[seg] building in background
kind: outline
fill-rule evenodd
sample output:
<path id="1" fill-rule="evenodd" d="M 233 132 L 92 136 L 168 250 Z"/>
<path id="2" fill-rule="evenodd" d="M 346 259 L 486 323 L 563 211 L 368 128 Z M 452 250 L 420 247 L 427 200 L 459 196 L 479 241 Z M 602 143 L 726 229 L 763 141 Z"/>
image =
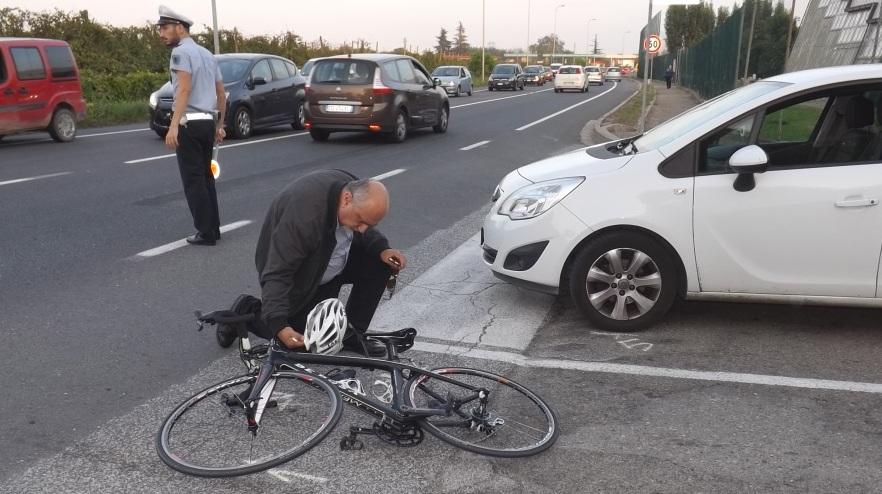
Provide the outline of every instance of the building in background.
<path id="1" fill-rule="evenodd" d="M 786 71 L 791 71 L 830 66 L 878 62 L 882 56 L 882 33 L 879 33 L 879 0 L 810 0 L 800 26 L 799 32 L 786 66 Z"/>

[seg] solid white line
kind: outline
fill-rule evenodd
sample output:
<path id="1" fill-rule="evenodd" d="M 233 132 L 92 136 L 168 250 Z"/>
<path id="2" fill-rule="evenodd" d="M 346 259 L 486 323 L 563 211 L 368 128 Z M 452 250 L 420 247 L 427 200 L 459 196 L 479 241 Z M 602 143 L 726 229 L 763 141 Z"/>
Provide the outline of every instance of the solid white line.
<path id="1" fill-rule="evenodd" d="M 623 364 L 552 359 L 532 359 L 516 353 L 489 350 L 473 349 L 467 347 L 424 342 L 417 342 L 414 347 L 417 351 L 453 355 L 464 357 L 505 362 L 525 367 L 572 370 L 605 373 L 706 381 L 773 386 L 882 394 L 882 383 L 873 383 L 844 381 L 726 372 L 702 371 Z"/>
<path id="2" fill-rule="evenodd" d="M 617 87 L 618 83 L 614 83 L 613 87 L 593 97 L 570 106 L 559 111 L 516 129 L 514 130 L 519 131 L 524 130 L 538 124 L 555 117 L 559 115 L 591 101 L 602 96 L 611 91 Z"/>
<path id="3" fill-rule="evenodd" d="M 396 169 L 373 177 L 371 178 L 374 180 L 378 180 L 378 181 L 397 175 L 402 173 L 406 171 L 406 169 Z"/>
<path id="4" fill-rule="evenodd" d="M 120 131 L 106 132 L 102 133 L 86 134 L 78 134 L 76 138 L 81 138 L 99 136 L 113 135 L 120 134 L 136 132 L 147 131 L 152 130 L 149 128 L 145 128 L 141 129 L 137 129 Z"/>
<path id="5" fill-rule="evenodd" d="M 307 131 L 302 133 L 292 134 L 256 140 L 233 144 L 224 145 L 220 146 L 220 149 L 224 149 L 260 143 L 282 139 L 306 135 L 309 133 Z M 123 163 L 127 164 L 135 164 L 177 156 L 174 153 L 173 154 L 169 154 L 145 158 L 127 161 Z"/>
<path id="6" fill-rule="evenodd" d="M 519 94 L 511 96 L 504 97 L 491 99 L 470 103 L 463 104 L 461 105 L 451 106 L 451 109 L 459 108 L 482 104 L 488 103 L 520 97 L 536 94 L 547 91 L 552 90 L 553 88 L 541 90 L 526 92 Z"/>
<path id="7" fill-rule="evenodd" d="M 482 146 L 492 141 L 489 140 L 485 140 L 459 149 L 463 151 L 468 151 L 475 148 Z"/>
<path id="8" fill-rule="evenodd" d="M 154 257 L 171 251 L 188 245 L 185 238 L 158 247 L 141 252 L 132 257 L 132 259 Z M 249 225 L 253 222 L 250 220 L 242 220 L 226 225 L 220 227 L 221 234 Z"/>
<path id="9" fill-rule="evenodd" d="M 68 175 L 74 172 L 62 172 L 50 174 L 31 177 L 16 179 L 0 182 L 0 186 L 6 185 L 37 180 L 54 177 Z"/>
<path id="10" fill-rule="evenodd" d="M 291 481 L 290 477 L 300 478 L 322 484 L 327 482 L 328 478 L 314 476 L 297 472 L 286 470 L 272 469 L 267 471 L 267 473 L 282 481 L 290 484 Z"/>

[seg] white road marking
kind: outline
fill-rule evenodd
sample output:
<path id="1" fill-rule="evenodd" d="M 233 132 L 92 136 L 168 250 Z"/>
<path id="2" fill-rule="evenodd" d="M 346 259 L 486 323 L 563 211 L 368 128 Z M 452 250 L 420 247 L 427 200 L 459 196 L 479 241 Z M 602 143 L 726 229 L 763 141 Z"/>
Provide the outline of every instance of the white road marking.
<path id="1" fill-rule="evenodd" d="M 101 133 L 87 134 L 78 134 L 77 138 L 93 137 L 98 136 L 114 135 L 119 134 L 147 131 L 152 130 L 149 128 L 141 128 L 143 129 L 138 129 L 119 131 L 105 132 Z"/>
<path id="2" fill-rule="evenodd" d="M 157 256 L 188 245 L 185 238 L 158 247 L 141 252 L 130 258 L 131 260 L 135 260 Z M 243 220 L 221 226 L 220 229 L 221 233 L 225 233 L 248 225 L 253 222 L 250 220 Z"/>
<path id="3" fill-rule="evenodd" d="M 468 151 L 484 145 L 492 141 L 489 140 L 485 140 L 459 149 L 463 151 Z"/>
<path id="4" fill-rule="evenodd" d="M 306 135 L 309 133 L 304 131 L 303 133 L 291 134 L 268 138 L 249 141 L 235 144 L 221 145 L 219 149 L 224 149 L 255 144 L 260 143 L 282 139 Z M 168 158 L 176 156 L 173 152 L 172 154 L 168 154 L 133 160 L 123 162 L 126 164 L 134 164 Z"/>
<path id="5" fill-rule="evenodd" d="M 378 180 L 378 181 L 397 175 L 402 173 L 406 171 L 406 169 L 396 169 L 373 177 L 371 178 L 374 180 Z"/>
<path id="6" fill-rule="evenodd" d="M 459 108 L 482 104 L 504 100 L 536 94 L 547 91 L 549 91 L 554 88 L 541 90 L 525 92 L 523 93 L 505 97 L 491 99 L 470 103 L 463 104 L 461 105 L 451 106 L 451 109 Z"/>
<path id="7" fill-rule="evenodd" d="M 570 106 L 552 114 L 535 121 L 514 130 L 519 131 L 524 130 L 538 124 L 564 113 L 589 102 L 606 94 L 611 91 L 617 87 L 618 83 L 614 83 L 613 87 L 595 96 Z"/>
<path id="8" fill-rule="evenodd" d="M 423 342 L 417 342 L 413 348 L 419 351 L 510 363 L 524 367 L 572 370 L 603 373 L 657 377 L 692 380 L 773 386 L 882 394 L 882 383 L 874 383 L 843 381 L 728 372 L 704 371 L 622 364 L 554 359 L 533 359 L 517 353 L 491 350 L 475 349 L 469 347 Z"/>
<path id="9" fill-rule="evenodd" d="M 287 470 L 269 469 L 267 473 L 282 481 L 289 483 L 292 481 L 291 477 L 308 480 L 322 484 L 327 482 L 328 478 L 319 477 Z"/>
<path id="10" fill-rule="evenodd" d="M 37 180 L 54 177 L 68 175 L 74 172 L 62 172 L 31 177 L 15 179 L 6 181 L 0 182 L 0 186 L 13 184 Z"/>

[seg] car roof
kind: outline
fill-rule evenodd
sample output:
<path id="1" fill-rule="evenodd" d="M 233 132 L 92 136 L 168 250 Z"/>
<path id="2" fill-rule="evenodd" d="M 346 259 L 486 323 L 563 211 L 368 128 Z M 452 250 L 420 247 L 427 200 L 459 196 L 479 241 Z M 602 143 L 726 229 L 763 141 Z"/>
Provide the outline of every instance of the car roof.
<path id="1" fill-rule="evenodd" d="M 0 43 L 11 42 L 32 42 L 46 43 L 63 44 L 67 45 L 68 43 L 64 40 L 41 38 L 15 37 L 0 37 Z"/>
<path id="2" fill-rule="evenodd" d="M 464 66 L 458 65 L 442 65 L 444 66 L 440 66 L 436 67 L 436 70 L 442 68 L 465 68 Z"/>
<path id="3" fill-rule="evenodd" d="M 382 53 L 360 53 L 356 54 L 349 54 L 339 55 L 323 58 L 323 60 L 336 59 L 345 59 L 350 58 L 354 60 L 362 60 L 379 62 L 396 59 L 407 58 L 413 58 L 407 55 Z"/>
<path id="4" fill-rule="evenodd" d="M 836 66 L 785 73 L 764 80 L 768 81 L 789 83 L 794 84 L 809 84 L 812 86 L 819 86 L 855 80 L 872 79 L 882 79 L 882 64 L 860 64 L 856 65 Z"/>
<path id="5" fill-rule="evenodd" d="M 227 53 L 223 54 L 216 55 L 217 58 L 228 59 L 243 59 L 252 60 L 258 58 L 262 58 L 269 57 L 287 60 L 283 57 L 276 55 L 271 54 L 249 53 Z"/>

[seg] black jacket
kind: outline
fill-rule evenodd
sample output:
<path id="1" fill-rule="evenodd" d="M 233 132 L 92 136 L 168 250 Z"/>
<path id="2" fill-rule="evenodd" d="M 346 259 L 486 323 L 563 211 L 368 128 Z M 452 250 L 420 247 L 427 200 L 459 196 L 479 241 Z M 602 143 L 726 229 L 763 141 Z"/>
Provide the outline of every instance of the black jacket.
<path id="1" fill-rule="evenodd" d="M 321 170 L 301 177 L 286 187 L 273 202 L 267 214 L 261 230 L 255 256 L 255 261 L 262 290 L 262 319 L 270 333 L 274 335 L 288 325 L 288 319 L 303 309 L 316 293 L 336 243 L 337 213 L 341 191 L 347 183 L 358 178 L 343 170 Z M 381 252 L 390 247 L 386 238 L 377 228 L 369 228 L 364 234 L 354 233 L 353 244 L 360 242 L 369 253 L 379 256 Z M 294 328 L 301 332 L 305 328 Z"/>

